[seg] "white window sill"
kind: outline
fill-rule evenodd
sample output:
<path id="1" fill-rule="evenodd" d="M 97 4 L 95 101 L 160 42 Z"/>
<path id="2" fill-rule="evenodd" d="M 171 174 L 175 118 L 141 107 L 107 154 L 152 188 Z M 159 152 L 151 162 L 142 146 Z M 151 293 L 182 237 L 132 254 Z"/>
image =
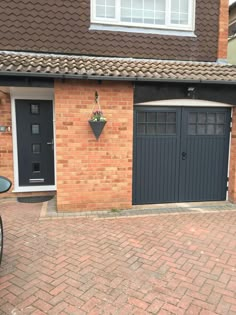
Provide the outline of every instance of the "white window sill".
<path id="1" fill-rule="evenodd" d="M 139 33 L 151 34 L 164 35 L 173 36 L 192 37 L 197 37 L 193 31 L 177 30 L 173 30 L 167 29 L 169 30 L 160 29 L 136 27 L 132 27 L 124 26 L 112 25 L 96 24 L 92 23 L 94 24 L 91 24 L 89 30 L 102 31 L 109 31 L 120 32 Z"/>

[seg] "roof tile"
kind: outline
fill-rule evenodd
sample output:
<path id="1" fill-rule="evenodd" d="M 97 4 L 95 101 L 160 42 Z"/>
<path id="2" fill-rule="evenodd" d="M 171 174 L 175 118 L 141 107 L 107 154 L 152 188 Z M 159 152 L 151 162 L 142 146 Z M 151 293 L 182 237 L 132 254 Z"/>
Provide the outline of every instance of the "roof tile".
<path id="1" fill-rule="evenodd" d="M 120 58 L 104 57 L 97 57 L 70 55 L 42 54 L 38 53 L 24 53 L 4 51 L 0 52 L 0 75 L 25 75 L 29 76 L 33 75 L 41 76 L 77 78 L 79 79 L 85 76 L 91 79 L 104 79 L 143 80 L 187 80 L 191 81 L 236 82 L 236 66 L 228 64 L 209 62 L 172 61 L 168 61 L 149 59 Z"/>

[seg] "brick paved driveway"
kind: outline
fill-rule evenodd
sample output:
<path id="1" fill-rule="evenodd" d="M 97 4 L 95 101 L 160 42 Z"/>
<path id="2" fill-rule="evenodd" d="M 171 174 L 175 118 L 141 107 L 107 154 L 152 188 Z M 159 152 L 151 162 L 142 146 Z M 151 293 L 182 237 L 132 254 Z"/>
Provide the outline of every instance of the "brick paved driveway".
<path id="1" fill-rule="evenodd" d="M 0 209 L 5 225 L 5 249 L 3 261 L 0 271 L 0 315 L 47 314 L 53 315 L 62 314 L 89 315 L 102 314 L 112 315 L 147 314 L 210 314 L 236 314 L 236 211 L 214 213 L 172 214 L 131 218 L 99 219 L 89 218 L 38 220 L 42 204 L 25 204 L 1 201 Z"/>

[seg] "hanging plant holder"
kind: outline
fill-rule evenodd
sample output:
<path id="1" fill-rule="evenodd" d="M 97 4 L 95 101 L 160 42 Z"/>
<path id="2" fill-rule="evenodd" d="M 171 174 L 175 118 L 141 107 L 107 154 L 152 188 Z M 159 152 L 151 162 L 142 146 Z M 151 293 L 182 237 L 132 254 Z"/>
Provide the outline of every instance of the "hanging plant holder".
<path id="1" fill-rule="evenodd" d="M 99 101 L 99 97 L 97 91 L 95 93 L 95 104 L 93 108 L 93 110 L 96 105 L 98 108 L 97 110 L 92 112 L 91 118 L 88 121 L 95 136 L 97 140 L 101 134 L 104 127 L 107 121 L 103 114 Z"/>
<path id="2" fill-rule="evenodd" d="M 101 134 L 104 127 L 106 123 L 106 121 L 97 121 L 89 120 L 89 123 L 94 134 L 97 140 L 98 140 L 98 139 Z"/>

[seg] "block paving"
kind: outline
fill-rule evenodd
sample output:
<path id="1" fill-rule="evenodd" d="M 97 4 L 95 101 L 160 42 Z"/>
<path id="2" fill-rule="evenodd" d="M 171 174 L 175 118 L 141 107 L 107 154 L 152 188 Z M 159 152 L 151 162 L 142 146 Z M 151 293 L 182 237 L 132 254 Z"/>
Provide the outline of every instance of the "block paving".
<path id="1" fill-rule="evenodd" d="M 29 204 L 18 203 L 12 199 L 1 199 L 0 210 L 4 223 L 4 252 L 2 264 L 0 268 L 0 315 L 7 315 L 60 315 L 97 315 L 134 315 L 156 314 L 165 315 L 172 314 L 203 315 L 226 314 L 231 315 L 236 314 L 236 211 L 231 210 L 208 212 L 182 212 L 130 217 L 59 217 L 40 220 L 40 213 L 45 205 L 41 203 Z"/>

